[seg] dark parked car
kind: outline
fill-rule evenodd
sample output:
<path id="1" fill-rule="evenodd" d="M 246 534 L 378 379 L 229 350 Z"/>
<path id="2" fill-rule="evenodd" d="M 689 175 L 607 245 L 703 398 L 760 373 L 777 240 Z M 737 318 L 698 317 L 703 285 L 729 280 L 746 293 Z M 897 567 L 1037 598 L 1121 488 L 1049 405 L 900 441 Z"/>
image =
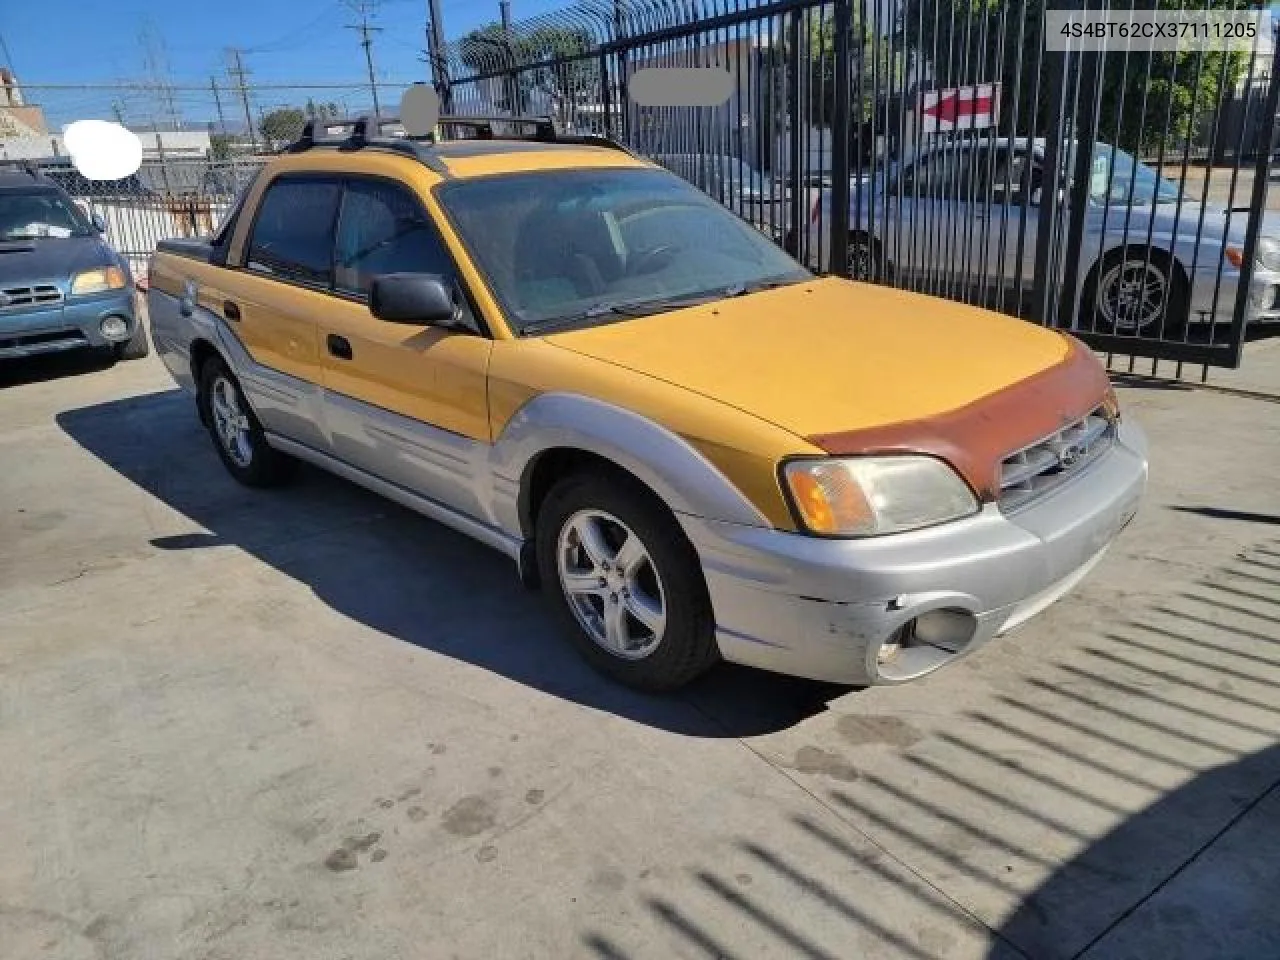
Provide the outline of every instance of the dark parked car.
<path id="1" fill-rule="evenodd" d="M 134 283 L 127 262 L 104 241 L 102 219 L 86 215 L 57 183 L 41 174 L 34 167 L 0 168 L 0 360 L 81 348 L 111 349 L 120 360 L 145 356 L 150 348 L 134 306 Z"/>

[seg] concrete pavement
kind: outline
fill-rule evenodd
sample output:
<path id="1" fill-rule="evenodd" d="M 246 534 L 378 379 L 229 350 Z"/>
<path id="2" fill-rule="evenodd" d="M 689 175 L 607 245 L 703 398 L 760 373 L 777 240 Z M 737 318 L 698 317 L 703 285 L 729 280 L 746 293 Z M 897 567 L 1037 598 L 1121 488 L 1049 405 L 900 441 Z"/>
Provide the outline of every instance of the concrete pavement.
<path id="1" fill-rule="evenodd" d="M 617 688 L 582 666 L 502 558 L 450 531 L 313 470 L 291 489 L 262 493 L 237 487 L 223 471 L 192 410 L 153 359 L 107 368 L 66 359 L 0 372 L 0 494 L 0 813 L 7 849 L 0 861 L 0 957 L 251 958 L 762 957 L 1280 957 L 1280 922 L 1273 913 L 1280 806 L 1280 649 L 1280 423 L 1270 402 L 1185 389 L 1123 388 L 1122 401 L 1152 434 L 1153 489 L 1138 518 L 1081 589 L 1048 613 L 957 666 L 913 686 L 852 691 L 723 667 L 681 696 L 653 699 Z"/>

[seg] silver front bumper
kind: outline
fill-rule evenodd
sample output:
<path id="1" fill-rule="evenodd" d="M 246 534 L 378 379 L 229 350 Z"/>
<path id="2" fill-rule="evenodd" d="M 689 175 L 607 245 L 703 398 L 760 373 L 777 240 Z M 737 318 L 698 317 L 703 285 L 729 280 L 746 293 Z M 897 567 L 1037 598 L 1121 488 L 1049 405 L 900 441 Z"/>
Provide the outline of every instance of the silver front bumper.
<path id="1" fill-rule="evenodd" d="M 1053 492 L 1008 516 L 993 504 L 972 518 L 906 534 L 859 540 L 828 540 L 775 530 L 682 517 L 682 523 L 700 555 L 716 617 L 718 646 L 726 659 L 768 670 L 836 682 L 863 684 L 903 682 L 928 673 L 1038 613 L 1077 583 L 1136 512 L 1147 479 L 1146 440 L 1137 425 L 1125 420 L 1112 450 Z M 878 663 L 880 646 L 906 628 L 915 629 L 916 640 L 888 663 Z"/>

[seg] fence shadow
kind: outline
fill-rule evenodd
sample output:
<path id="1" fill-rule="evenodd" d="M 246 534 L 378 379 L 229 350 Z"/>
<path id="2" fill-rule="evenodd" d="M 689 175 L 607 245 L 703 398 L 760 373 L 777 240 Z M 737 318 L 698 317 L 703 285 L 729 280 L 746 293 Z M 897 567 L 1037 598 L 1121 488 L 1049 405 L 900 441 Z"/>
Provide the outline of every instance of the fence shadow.
<path id="1" fill-rule="evenodd" d="M 510 561 L 462 535 L 321 471 L 303 470 L 298 483 L 283 490 L 259 491 L 240 487 L 225 472 L 196 416 L 189 396 L 171 391 L 93 405 L 57 415 L 58 425 L 84 449 L 206 531 L 156 537 L 150 546 L 167 551 L 234 545 L 307 586 L 333 610 L 382 633 L 480 667 L 563 698 L 667 730 L 698 737 L 740 736 L 783 729 L 826 709 L 826 701 L 848 690 L 723 664 L 678 695 L 642 696 L 603 678 L 586 666 L 561 636 L 539 595 L 519 587 Z"/>
<path id="2" fill-rule="evenodd" d="M 1272 893 L 1280 884 L 1280 839 L 1251 813 L 1274 809 L 1280 785 L 1280 633 L 1280 547 L 1259 544 L 1179 593 L 1088 630 L 1071 648 L 1027 664 L 963 710 L 943 713 L 929 733 L 887 751 L 840 748 L 841 782 L 791 774 L 822 804 L 776 816 L 750 835 L 729 838 L 713 862 L 688 864 L 678 882 L 640 900 L 673 954 L 736 957 L 973 957 L 1045 960 L 1280 956 L 1280 923 Z M 606 960 L 633 955 L 609 930 L 589 930 L 582 943 Z"/>
<path id="3" fill-rule="evenodd" d="M 106 370 L 114 366 L 117 361 L 109 350 L 81 349 L 14 360 L 0 360 L 0 389 L 53 380 Z"/>

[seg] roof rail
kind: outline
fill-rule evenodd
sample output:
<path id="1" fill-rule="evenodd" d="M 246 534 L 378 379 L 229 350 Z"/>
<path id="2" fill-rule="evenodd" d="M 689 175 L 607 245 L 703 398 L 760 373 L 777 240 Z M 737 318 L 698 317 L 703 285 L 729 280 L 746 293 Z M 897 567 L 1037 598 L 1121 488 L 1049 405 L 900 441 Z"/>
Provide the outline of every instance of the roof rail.
<path id="1" fill-rule="evenodd" d="M 379 116 L 375 118 L 366 115 L 355 119 L 307 121 L 297 140 L 282 149 L 285 153 L 297 153 L 320 147 L 343 150 L 377 149 L 395 152 L 416 158 L 434 172 L 448 177 L 449 171 L 433 148 L 439 143 L 453 139 L 448 133 L 469 128 L 471 135 L 461 139 L 510 140 L 584 145 L 615 149 L 633 155 L 630 149 L 609 137 L 597 134 L 577 134 L 561 132 L 551 116 L 471 116 L 447 115 L 439 117 L 435 132 L 424 136 L 408 135 L 401 132 L 385 137 L 383 128 L 389 126 L 402 128 L 398 117 Z M 531 133 L 495 133 L 495 125 L 519 128 L 533 128 Z"/>
<path id="2" fill-rule="evenodd" d="M 42 175 L 37 163 L 30 159 L 5 159 L 0 161 L 0 167 L 15 167 L 35 179 L 40 179 Z"/>
<path id="3" fill-rule="evenodd" d="M 556 142 L 561 135 L 553 118 L 548 115 L 536 116 L 466 115 L 441 115 L 438 120 L 438 127 L 449 128 L 470 128 L 473 132 L 473 137 L 477 139 L 530 139 L 529 137 L 517 135 L 498 137 L 494 131 L 494 124 L 501 124 L 513 127 L 534 127 L 534 132 L 531 139 L 542 142 Z"/>

